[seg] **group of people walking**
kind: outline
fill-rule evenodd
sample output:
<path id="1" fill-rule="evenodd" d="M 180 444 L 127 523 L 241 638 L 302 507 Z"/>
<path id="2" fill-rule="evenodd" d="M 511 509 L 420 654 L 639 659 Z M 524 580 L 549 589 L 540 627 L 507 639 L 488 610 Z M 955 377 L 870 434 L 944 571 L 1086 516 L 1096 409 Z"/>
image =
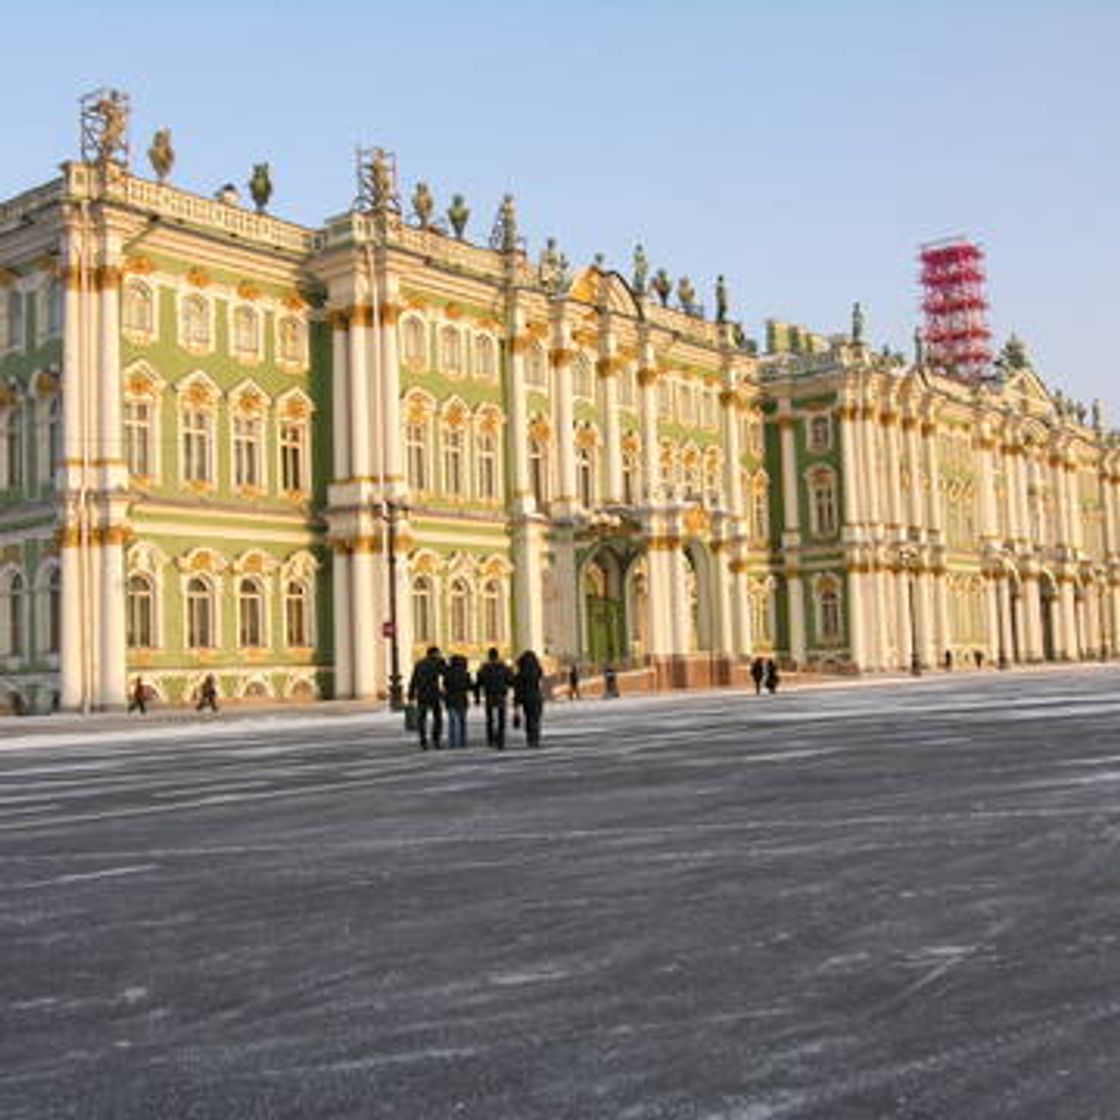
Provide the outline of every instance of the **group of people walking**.
<path id="1" fill-rule="evenodd" d="M 501 751 L 506 745 L 507 711 L 511 692 L 513 703 L 513 724 L 516 729 L 523 720 L 527 746 L 539 748 L 543 710 L 543 671 L 535 652 L 526 649 L 518 658 L 513 669 L 502 659 L 497 648 L 491 648 L 476 674 L 472 675 L 466 657 L 457 654 L 445 661 L 438 647 L 432 646 L 414 667 L 408 689 L 408 699 L 414 706 L 420 749 L 443 749 L 443 712 L 446 707 L 449 749 L 467 747 L 467 716 L 472 692 L 477 705 L 485 702 L 486 744 Z"/>
<path id="2" fill-rule="evenodd" d="M 760 694 L 764 686 L 770 694 L 776 693 L 779 682 L 779 673 L 777 665 L 773 658 L 764 659 L 759 656 L 752 660 L 750 668 L 750 674 L 755 686 L 756 694 Z"/>

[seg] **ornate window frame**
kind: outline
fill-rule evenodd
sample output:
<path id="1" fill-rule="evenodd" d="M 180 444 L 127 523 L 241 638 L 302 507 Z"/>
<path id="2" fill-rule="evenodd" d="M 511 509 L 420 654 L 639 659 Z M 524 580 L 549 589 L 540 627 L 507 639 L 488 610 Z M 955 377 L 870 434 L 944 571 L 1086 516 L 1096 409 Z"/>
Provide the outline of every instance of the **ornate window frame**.
<path id="1" fill-rule="evenodd" d="M 254 498 L 264 495 L 269 489 L 269 419 L 272 402 L 266 393 L 253 381 L 244 381 L 237 386 L 228 394 L 230 483 L 234 492 L 241 496 Z"/>
<path id="2" fill-rule="evenodd" d="M 121 330 L 125 338 L 134 344 L 148 345 L 159 340 L 158 288 L 150 281 L 134 276 L 128 276 L 124 281 L 121 293 Z"/>
<path id="3" fill-rule="evenodd" d="M 231 301 L 228 307 L 228 324 L 229 351 L 232 357 L 241 364 L 256 365 L 261 361 L 263 349 L 263 312 L 250 301 Z"/>
<path id="4" fill-rule="evenodd" d="M 805 481 L 809 497 L 810 531 L 813 536 L 823 538 L 832 538 L 838 534 L 840 527 L 839 497 L 836 472 L 831 466 L 816 466 L 805 472 Z"/>
<path id="5" fill-rule="evenodd" d="M 214 300 L 199 290 L 193 288 L 179 294 L 178 305 L 178 340 L 181 348 L 193 354 L 207 354 L 213 352 L 215 345 L 215 321 Z"/>
<path id="6" fill-rule="evenodd" d="M 274 467 L 277 488 L 282 497 L 296 501 L 306 501 L 313 490 L 313 469 L 312 420 L 316 410 L 314 402 L 302 388 L 294 387 L 279 395 L 275 403 L 275 456 Z M 299 479 L 292 478 L 298 473 Z"/>
<path id="7" fill-rule="evenodd" d="M 309 329 L 306 316 L 288 307 L 274 315 L 273 340 L 276 367 L 286 372 L 302 372 L 309 367 Z"/>

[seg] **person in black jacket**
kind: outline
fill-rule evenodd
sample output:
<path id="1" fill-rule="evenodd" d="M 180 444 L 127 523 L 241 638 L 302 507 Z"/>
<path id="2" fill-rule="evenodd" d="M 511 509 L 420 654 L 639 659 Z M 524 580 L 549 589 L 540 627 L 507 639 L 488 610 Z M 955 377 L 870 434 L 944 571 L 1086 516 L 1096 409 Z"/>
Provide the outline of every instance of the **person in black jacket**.
<path id="1" fill-rule="evenodd" d="M 526 742 L 529 747 L 539 747 L 540 743 L 543 702 L 542 682 L 543 672 L 536 654 L 531 650 L 526 650 L 519 656 L 513 683 L 514 695 L 514 704 L 521 709 L 525 723 Z"/>
<path id="2" fill-rule="evenodd" d="M 507 696 L 514 679 L 509 667 L 500 657 L 498 649 L 492 647 L 488 652 L 487 661 L 479 668 L 475 681 L 475 693 L 476 705 L 485 697 L 486 733 L 487 745 L 500 750 L 504 749 L 505 743 Z"/>
<path id="3" fill-rule="evenodd" d="M 778 687 L 780 678 L 778 668 L 776 663 L 773 658 L 768 658 L 765 664 L 765 675 L 764 680 L 765 686 L 770 694 L 774 694 Z"/>
<path id="4" fill-rule="evenodd" d="M 752 661 L 750 667 L 750 674 L 755 686 L 756 695 L 760 695 L 766 671 L 765 663 L 761 657 L 756 656 Z"/>
<path id="5" fill-rule="evenodd" d="M 447 708 L 449 748 L 461 748 L 467 746 L 467 733 L 466 724 L 470 693 L 475 685 L 470 674 L 466 657 L 457 654 L 452 656 L 444 677 L 444 695 Z"/>
<path id="6" fill-rule="evenodd" d="M 416 663 L 408 686 L 408 699 L 417 705 L 417 720 L 420 749 L 428 750 L 428 717 L 431 716 L 431 741 L 436 750 L 441 749 L 443 684 L 445 665 L 438 647 L 432 646 L 427 651 L 425 657 Z"/>

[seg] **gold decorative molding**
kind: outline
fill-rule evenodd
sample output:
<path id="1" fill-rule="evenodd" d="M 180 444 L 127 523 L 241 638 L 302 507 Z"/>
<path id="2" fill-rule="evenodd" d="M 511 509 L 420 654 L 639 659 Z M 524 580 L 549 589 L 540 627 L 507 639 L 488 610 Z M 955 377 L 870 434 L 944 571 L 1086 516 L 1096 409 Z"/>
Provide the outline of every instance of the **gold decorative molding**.
<path id="1" fill-rule="evenodd" d="M 599 377 L 603 379 L 607 379 L 618 374 L 623 367 L 624 363 L 619 357 L 605 357 L 598 360 L 596 366 L 596 370 Z"/>
<path id="2" fill-rule="evenodd" d="M 404 310 L 403 305 L 392 303 L 386 303 L 381 305 L 380 311 L 381 323 L 385 326 L 391 326 L 396 324 Z"/>
<path id="3" fill-rule="evenodd" d="M 346 311 L 339 309 L 335 309 L 327 312 L 327 321 L 332 330 L 345 331 L 349 328 L 349 317 Z"/>
<path id="4" fill-rule="evenodd" d="M 150 258 L 142 254 L 138 254 L 127 258 L 124 262 L 123 269 L 126 274 L 147 275 L 151 274 L 154 269 L 154 264 Z"/>
<path id="5" fill-rule="evenodd" d="M 282 303 L 285 308 L 293 312 L 301 312 L 306 310 L 308 306 L 307 302 L 300 296 L 298 292 L 290 292 L 283 297 Z"/>
<path id="6" fill-rule="evenodd" d="M 119 288 L 122 281 L 122 271 L 117 265 L 98 265 L 95 270 L 93 280 L 95 289 L 103 291 Z"/>
<path id="7" fill-rule="evenodd" d="M 192 267 L 186 274 L 186 281 L 193 286 L 200 288 L 208 287 L 211 282 L 209 275 L 202 269 L 198 267 Z"/>
<path id="8" fill-rule="evenodd" d="M 464 314 L 464 309 L 459 303 L 451 302 L 445 306 L 444 311 L 446 317 L 454 321 L 462 318 Z"/>
<path id="9" fill-rule="evenodd" d="M 637 369 L 637 380 L 643 388 L 656 382 L 660 373 L 655 367 L 644 366 Z"/>
<path id="10" fill-rule="evenodd" d="M 565 367 L 571 364 L 574 360 L 576 351 L 566 348 L 559 347 L 549 350 L 549 358 L 552 365 L 557 368 Z"/>
<path id="11" fill-rule="evenodd" d="M 242 280 L 237 286 L 236 291 L 238 296 L 242 299 L 248 301 L 253 302 L 259 299 L 261 295 L 261 290 L 258 286 L 247 280 Z"/>
<path id="12" fill-rule="evenodd" d="M 351 327 L 363 327 L 367 328 L 373 326 L 373 311 L 371 305 L 367 304 L 357 304 L 348 309 L 349 323 Z"/>

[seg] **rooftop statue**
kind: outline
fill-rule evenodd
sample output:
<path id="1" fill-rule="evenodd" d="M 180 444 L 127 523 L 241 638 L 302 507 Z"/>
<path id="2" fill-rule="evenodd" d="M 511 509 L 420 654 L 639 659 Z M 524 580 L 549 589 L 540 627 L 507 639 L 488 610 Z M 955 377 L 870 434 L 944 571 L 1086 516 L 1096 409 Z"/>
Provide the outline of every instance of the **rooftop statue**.
<path id="1" fill-rule="evenodd" d="M 264 214 L 273 192 L 269 163 L 254 164 L 252 176 L 248 184 L 250 194 L 256 207 L 257 213 Z"/>
<path id="2" fill-rule="evenodd" d="M 723 275 L 718 275 L 716 285 L 716 319 L 717 323 L 725 323 L 727 319 L 728 303 L 728 296 L 725 279 Z"/>
<path id="3" fill-rule="evenodd" d="M 635 248 L 633 258 L 633 277 L 632 286 L 635 294 L 639 296 L 645 296 L 647 287 L 649 265 L 642 245 L 639 243 Z"/>
<path id="4" fill-rule="evenodd" d="M 539 280 L 543 288 L 551 294 L 557 294 L 565 290 L 568 285 L 568 263 L 566 257 L 558 251 L 555 237 L 549 237 L 541 254 L 538 269 Z"/>
<path id="5" fill-rule="evenodd" d="M 171 131 L 168 127 L 157 131 L 154 135 L 152 143 L 148 150 L 148 158 L 159 182 L 164 183 L 171 173 L 175 160 L 175 154 L 171 139 Z"/>
<path id="6" fill-rule="evenodd" d="M 416 184 L 411 199 L 413 210 L 420 228 L 425 230 L 429 229 L 431 216 L 434 209 L 434 199 L 429 187 L 426 182 L 421 181 Z"/>
<path id="7" fill-rule="evenodd" d="M 854 344 L 862 344 L 864 331 L 865 321 L 860 303 L 858 301 L 853 304 L 851 318 L 851 339 Z"/>
<path id="8" fill-rule="evenodd" d="M 695 302 L 695 290 L 690 280 L 687 276 L 682 276 L 679 280 L 677 286 L 677 293 L 682 309 L 686 314 L 693 315 L 696 313 Z"/>
<path id="9" fill-rule="evenodd" d="M 516 249 L 518 240 L 516 210 L 513 194 L 506 193 L 503 198 L 492 238 L 492 247 L 498 248 L 503 252 L 511 252 Z"/>
<path id="10" fill-rule="evenodd" d="M 668 299 L 672 289 L 672 282 L 666 270 L 662 268 L 657 271 L 651 283 L 651 288 L 658 298 L 663 307 L 667 306 Z"/>
<path id="11" fill-rule="evenodd" d="M 462 240 L 471 213 L 470 208 L 466 206 L 463 194 L 454 194 L 447 212 L 447 216 L 457 239 Z"/>
<path id="12" fill-rule="evenodd" d="M 913 336 L 914 358 L 914 365 L 921 367 L 925 365 L 925 358 L 924 339 L 920 328 L 915 328 Z"/>
<path id="13" fill-rule="evenodd" d="M 124 98 L 112 91 L 97 101 L 93 108 L 94 113 L 100 123 L 100 134 L 97 146 L 98 162 L 104 164 L 113 160 L 124 152 L 124 144 L 128 121 L 127 109 Z"/>

